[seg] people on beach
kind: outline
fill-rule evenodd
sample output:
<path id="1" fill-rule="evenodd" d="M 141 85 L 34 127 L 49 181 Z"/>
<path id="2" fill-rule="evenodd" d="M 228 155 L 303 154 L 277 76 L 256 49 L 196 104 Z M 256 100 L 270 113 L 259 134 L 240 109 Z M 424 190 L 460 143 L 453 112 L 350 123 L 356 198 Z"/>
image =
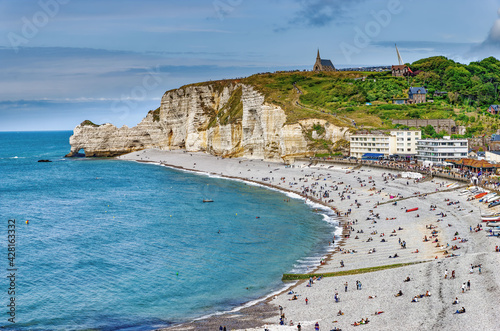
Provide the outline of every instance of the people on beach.
<path id="1" fill-rule="evenodd" d="M 430 231 L 437 230 L 433 234 L 429 236 L 425 235 L 423 239 L 425 243 L 426 242 L 434 241 L 433 245 L 425 245 L 425 250 L 424 247 L 422 252 L 418 249 L 423 247 L 415 248 L 414 245 L 411 251 L 412 245 L 418 244 L 419 240 L 422 240 L 421 234 L 416 231 L 414 235 L 412 232 L 415 231 L 415 227 L 411 225 L 404 226 L 406 229 L 408 226 L 410 233 L 400 232 L 396 232 L 397 224 L 392 230 L 388 230 L 388 226 L 383 226 L 384 221 L 379 221 L 380 225 L 372 223 L 370 221 L 378 219 L 372 215 L 369 216 L 370 220 L 364 222 L 364 215 L 358 216 L 360 212 L 356 209 L 352 209 L 352 214 L 356 215 L 356 217 L 361 217 L 359 223 L 362 225 L 355 225 L 358 223 L 351 220 L 347 220 L 345 219 L 341 221 L 344 223 L 344 234 L 346 234 L 350 231 L 355 234 L 355 237 L 347 236 L 351 238 L 360 238 L 356 242 L 356 247 L 354 247 L 347 245 L 346 246 L 337 248 L 336 250 L 342 252 L 346 252 L 346 254 L 352 254 L 356 251 L 351 248 L 359 249 L 359 252 L 367 252 L 371 254 L 375 253 L 375 247 L 376 247 L 378 252 L 387 251 L 382 248 L 386 248 L 390 251 L 388 252 L 393 251 L 397 244 L 396 238 L 389 237 L 385 237 L 382 232 L 387 232 L 392 234 L 390 235 L 398 236 L 401 245 L 400 247 L 404 249 L 406 247 L 411 248 L 407 251 L 398 249 L 397 251 L 401 253 L 401 257 L 397 252 L 390 256 L 390 258 L 395 258 L 400 257 L 405 261 L 402 262 L 406 262 L 410 255 L 415 256 L 415 254 L 409 254 L 410 249 L 411 253 L 415 253 L 419 252 L 421 253 L 417 255 L 426 255 L 421 258 L 425 258 L 430 254 L 434 255 L 438 254 L 436 249 L 431 246 L 438 244 L 438 248 L 444 249 L 446 245 L 446 241 L 454 237 L 449 237 L 449 233 L 445 233 L 446 230 L 442 231 L 442 229 L 438 228 L 436 229 L 434 225 L 428 225 L 432 230 L 428 230 L 426 234 L 429 234 Z M 358 265 L 365 261 L 373 260 L 380 257 L 376 254 L 369 256 L 365 254 L 359 254 L 357 258 L 353 255 L 339 255 L 342 257 L 346 258 L 346 261 L 341 260 L 337 259 L 340 263 L 340 268 L 345 268 L 345 262 L 349 264 L 350 268 L 358 268 Z M 406 295 L 409 296 L 412 302 L 416 302 L 423 301 L 418 305 L 430 302 L 434 302 L 434 300 L 420 299 L 426 297 L 430 297 L 431 293 L 430 290 L 434 292 L 435 286 L 433 285 L 426 292 L 422 291 L 419 293 L 426 293 L 417 295 L 412 298 L 411 295 L 415 293 L 408 293 L 409 288 L 405 284 L 401 285 L 399 282 L 400 287 L 405 288 Z M 381 244 L 375 243 L 371 245 L 376 246 L 371 248 L 367 251 L 364 242 L 369 238 L 375 237 L 377 234 L 381 238 L 381 242 L 383 242 L 386 244 Z M 359 290 L 361 289 L 361 282 L 352 277 L 349 277 L 347 282 L 345 279 L 343 283 L 345 292 L 348 292 L 348 281 L 352 283 L 355 282 L 356 284 L 356 289 Z M 395 297 L 403 296 L 403 292 L 402 289 L 397 290 L 397 284 L 393 284 L 393 287 L 387 287 L 389 293 L 393 293 Z M 446 269 L 444 272 L 444 279 L 455 279 L 455 270 L 451 270 Z M 457 249 L 461 247 L 458 245 L 458 241 L 464 238 L 457 238 L 457 231 L 450 232 L 455 234 L 457 240 L 452 243 L 456 245 L 448 245 L 447 250 L 454 250 L 455 246 Z M 317 301 L 313 295 L 314 291 L 322 290 L 321 289 L 305 289 L 308 291 L 313 291 L 307 294 L 313 298 L 313 303 L 310 307 L 311 310 L 315 306 Z M 383 213 L 388 209 L 384 209 L 382 202 L 378 207 L 380 211 L 380 214 L 384 217 L 380 219 L 386 218 L 388 222 L 394 218 L 388 217 Z M 419 276 L 424 276 L 424 273 L 420 274 L 414 274 L 412 278 L 412 283 L 417 281 L 417 285 L 424 280 Z M 400 273 L 397 279 L 403 278 L 403 282 L 410 282 L 410 276 L 404 277 L 404 271 L 403 274 Z M 354 325 L 359 325 L 363 324 L 367 322 L 364 318 L 360 321 L 356 321 Z M 360 201 L 363 201 L 363 205 L 365 202 L 357 195 L 355 203 L 357 204 Z M 421 219 L 423 220 L 427 219 L 428 215 L 424 211 Z M 339 302 L 340 300 L 338 293 L 335 293 L 335 302 Z M 399 238 L 401 236 L 403 237 L 408 236 L 404 239 L 408 240 L 408 246 L 406 246 L 406 242 Z M 337 316 L 342 316 L 344 313 L 339 308 Z M 470 289 L 470 285 L 467 281 L 465 284 L 465 288 L 468 290 Z M 461 264 L 458 270 L 464 269 L 467 270 L 467 264 L 465 267 Z M 312 286 L 314 282 L 311 277 L 309 280 L 309 286 Z M 357 227 L 365 226 L 364 230 L 367 230 L 364 235 L 363 230 Z M 326 190 L 326 186 L 321 188 L 322 190 L 321 195 L 323 195 L 325 190 Z M 458 304 L 458 297 L 453 302 L 454 306 Z M 307 306 L 309 301 L 308 297 L 304 298 L 304 299 Z M 315 326 L 315 330 L 320 328 L 317 321 Z M 319 187 L 322 185 L 322 181 L 317 187 L 318 188 L 313 190 L 319 191 Z M 367 298 L 373 299 L 377 296 L 371 295 Z M 346 193 L 341 194 L 344 195 L 346 200 L 349 200 Z M 452 217 L 456 217 L 455 213 L 450 211 Z M 458 286 L 453 284 L 453 282 L 449 282 L 449 286 Z M 476 268 L 471 266 L 470 270 L 475 271 Z M 297 295 L 294 294 L 295 299 L 293 298 L 290 300 L 297 300 Z M 305 329 L 312 328 L 312 324 L 311 326 L 305 326 Z M 350 193 L 351 194 L 350 198 L 354 201 L 354 196 Z M 375 310 L 375 315 L 382 313 Z M 441 227 L 446 226 L 442 222 L 440 225 Z M 356 317 L 347 319 L 353 321 Z M 374 190 L 373 193 L 377 194 L 378 190 Z M 339 187 L 339 192 L 343 190 L 343 188 Z M 369 237 L 369 232 L 372 232 L 371 237 Z M 380 258 L 385 258 L 382 253 Z M 452 222 L 453 226 L 458 226 L 456 224 Z M 322 286 L 322 284 L 314 285 L 315 286 Z M 452 264 L 448 264 L 446 265 L 452 267 Z M 442 216 L 445 217 L 445 213 L 442 213 Z M 307 286 L 307 281 L 306 284 L 303 284 L 304 287 Z M 375 292 L 371 292 L 374 294 L 380 294 Z M 326 268 L 328 268 L 328 263 L 327 261 Z M 346 315 L 350 316 L 349 311 Z M 372 300 L 376 303 L 378 300 Z M 389 216 L 397 216 L 395 215 L 386 215 Z M 412 220 L 413 223 L 418 221 Z M 404 222 L 407 220 L 403 220 L 400 222 Z M 291 307 L 294 303 L 290 303 Z M 419 209 L 424 209 L 423 206 Z M 378 228 L 379 233 L 376 233 Z M 334 267 L 330 266 L 331 268 L 335 268 L 335 264 Z M 285 323 L 284 318 L 282 323 Z M 400 226 L 398 230 L 402 229 Z M 306 310 L 310 308 L 305 307 Z M 463 252 L 465 249 L 460 250 Z M 315 186 L 309 186 L 310 188 Z M 330 191 L 330 197 L 332 194 Z M 345 209 L 345 206 L 341 207 Z M 345 216 L 348 216 L 347 212 Z M 366 228 L 370 226 L 372 228 Z M 381 245 L 378 248 L 377 245 Z M 440 266 L 437 263 L 436 266 Z M 367 284 L 371 284 L 369 281 Z M 464 293 L 467 290 L 463 290 Z M 320 323 L 324 325 L 324 322 Z M 401 223 L 404 224 L 409 224 L 407 223 Z M 373 214 L 373 209 L 371 213 Z M 430 263 L 435 263 L 434 261 Z M 308 180 L 311 182 L 311 179 Z M 313 195 L 317 196 L 318 194 Z M 439 234 L 436 232 L 439 231 Z M 331 245 L 331 242 L 328 243 Z M 354 263 L 351 261 L 355 261 Z M 296 307 L 300 307 L 300 305 Z M 298 324 L 297 327 L 299 329 Z M 377 208 L 377 206 L 374 207 Z M 373 240 L 367 240 L 372 241 Z M 431 251 L 434 250 L 434 252 Z M 459 310 L 462 311 L 462 309 Z M 388 311 L 385 312 L 388 313 Z M 318 328 L 316 326 L 317 324 Z M 433 214 L 436 212 L 432 213 Z M 399 217 L 398 220 L 399 222 Z M 335 257 L 334 260 L 335 262 Z M 304 308 L 299 308 L 302 309 Z M 281 313 L 281 308 L 280 311 Z M 465 313 L 465 309 L 464 310 Z"/>

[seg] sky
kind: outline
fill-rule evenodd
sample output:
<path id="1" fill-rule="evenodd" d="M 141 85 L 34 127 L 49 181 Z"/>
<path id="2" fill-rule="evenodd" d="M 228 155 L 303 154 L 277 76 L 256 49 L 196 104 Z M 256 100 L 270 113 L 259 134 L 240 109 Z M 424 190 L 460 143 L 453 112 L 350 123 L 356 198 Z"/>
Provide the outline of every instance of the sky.
<path id="1" fill-rule="evenodd" d="M 322 58 L 331 60 L 337 68 L 397 64 L 396 43 L 404 61 L 408 63 L 427 57 L 441 55 L 465 64 L 490 56 L 500 58 L 500 0 L 214 0 L 0 0 L 0 131 L 71 130 L 84 120 L 131 127 L 139 123 L 149 110 L 158 108 L 164 92 L 194 82 L 249 76 L 261 72 L 297 69 L 312 69 L 319 48 Z"/>

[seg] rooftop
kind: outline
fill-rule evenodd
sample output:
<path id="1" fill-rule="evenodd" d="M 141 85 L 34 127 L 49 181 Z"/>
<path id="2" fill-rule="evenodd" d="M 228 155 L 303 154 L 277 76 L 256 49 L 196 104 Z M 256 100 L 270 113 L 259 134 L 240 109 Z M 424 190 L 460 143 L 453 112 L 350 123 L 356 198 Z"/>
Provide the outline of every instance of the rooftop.
<path id="1" fill-rule="evenodd" d="M 326 59 L 321 59 L 321 65 L 323 66 L 327 66 L 334 67 L 331 61 L 332 60 Z"/>
<path id="2" fill-rule="evenodd" d="M 426 94 L 427 92 L 425 88 L 423 87 L 410 87 L 409 93 L 412 94 Z"/>
<path id="3" fill-rule="evenodd" d="M 475 168 L 500 168 L 500 165 L 492 164 L 485 160 L 480 160 L 464 158 L 463 159 L 455 160 L 446 160 L 444 161 L 452 163 L 456 165 L 461 165 L 466 167 Z"/>

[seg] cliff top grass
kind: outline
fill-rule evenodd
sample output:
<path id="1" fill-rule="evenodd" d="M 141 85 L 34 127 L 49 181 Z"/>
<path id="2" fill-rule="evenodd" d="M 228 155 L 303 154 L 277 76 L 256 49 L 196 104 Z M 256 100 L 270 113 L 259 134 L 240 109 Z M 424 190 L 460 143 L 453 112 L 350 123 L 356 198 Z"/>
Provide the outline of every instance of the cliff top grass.
<path id="1" fill-rule="evenodd" d="M 397 126 L 392 124 L 391 119 L 453 119 L 457 125 L 467 126 L 467 134 L 492 133 L 500 127 L 500 117 L 485 112 L 490 104 L 499 104 L 500 61 L 492 57 L 464 65 L 440 56 L 420 60 L 408 65 L 417 74 L 413 77 L 392 77 L 391 72 L 366 72 L 348 71 L 326 72 L 296 71 L 256 74 L 245 78 L 203 82 L 184 86 L 204 86 L 211 85 L 215 92 L 219 92 L 228 86 L 240 83 L 249 84 L 265 96 L 265 102 L 282 107 L 286 114 L 288 124 L 295 123 L 300 120 L 313 118 L 326 120 L 335 125 L 352 127 L 370 129 L 390 129 Z M 410 86 L 424 86 L 427 90 L 427 99 L 434 102 L 408 105 L 398 105 L 393 103 L 394 99 L 407 99 Z M 445 92 L 434 96 L 435 91 Z"/>
<path id="2" fill-rule="evenodd" d="M 158 108 L 154 110 L 150 110 L 148 113 L 148 114 L 152 114 L 153 118 L 154 123 L 155 122 L 158 122 L 160 119 L 160 107 L 158 107 Z"/>
<path id="3" fill-rule="evenodd" d="M 79 125 L 82 126 L 87 126 L 98 127 L 100 126 L 96 124 L 89 120 L 85 120 Z"/>

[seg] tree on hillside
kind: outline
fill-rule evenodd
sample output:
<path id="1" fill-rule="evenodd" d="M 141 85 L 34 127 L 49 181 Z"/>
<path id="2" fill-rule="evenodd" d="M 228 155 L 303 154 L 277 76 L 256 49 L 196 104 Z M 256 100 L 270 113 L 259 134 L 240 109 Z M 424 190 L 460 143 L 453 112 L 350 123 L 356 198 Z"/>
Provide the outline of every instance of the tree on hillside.
<path id="1" fill-rule="evenodd" d="M 433 136 L 436 135 L 436 132 L 433 126 L 432 125 L 428 125 L 424 127 L 422 131 L 424 132 L 422 133 L 429 136 Z"/>
<path id="2" fill-rule="evenodd" d="M 434 72 L 431 71 L 427 72 L 424 71 L 419 74 L 416 79 L 417 84 L 422 86 L 431 87 L 435 89 L 440 87 L 441 85 L 441 80 L 438 74 Z"/>
<path id="3" fill-rule="evenodd" d="M 447 94 L 449 102 L 452 104 L 456 104 L 458 102 L 460 95 L 458 92 L 448 92 Z"/>
<path id="4" fill-rule="evenodd" d="M 443 79 L 446 83 L 446 87 L 451 91 L 458 92 L 466 92 L 471 86 L 471 74 L 468 70 L 463 67 L 450 67 L 446 69 L 444 74 Z"/>
<path id="5" fill-rule="evenodd" d="M 431 57 L 419 60 L 412 63 L 411 66 L 412 70 L 420 70 L 430 72 L 434 72 L 440 76 L 442 76 L 447 68 L 456 66 L 458 64 L 452 60 L 450 60 L 443 56 L 434 56 L 436 57 Z"/>

